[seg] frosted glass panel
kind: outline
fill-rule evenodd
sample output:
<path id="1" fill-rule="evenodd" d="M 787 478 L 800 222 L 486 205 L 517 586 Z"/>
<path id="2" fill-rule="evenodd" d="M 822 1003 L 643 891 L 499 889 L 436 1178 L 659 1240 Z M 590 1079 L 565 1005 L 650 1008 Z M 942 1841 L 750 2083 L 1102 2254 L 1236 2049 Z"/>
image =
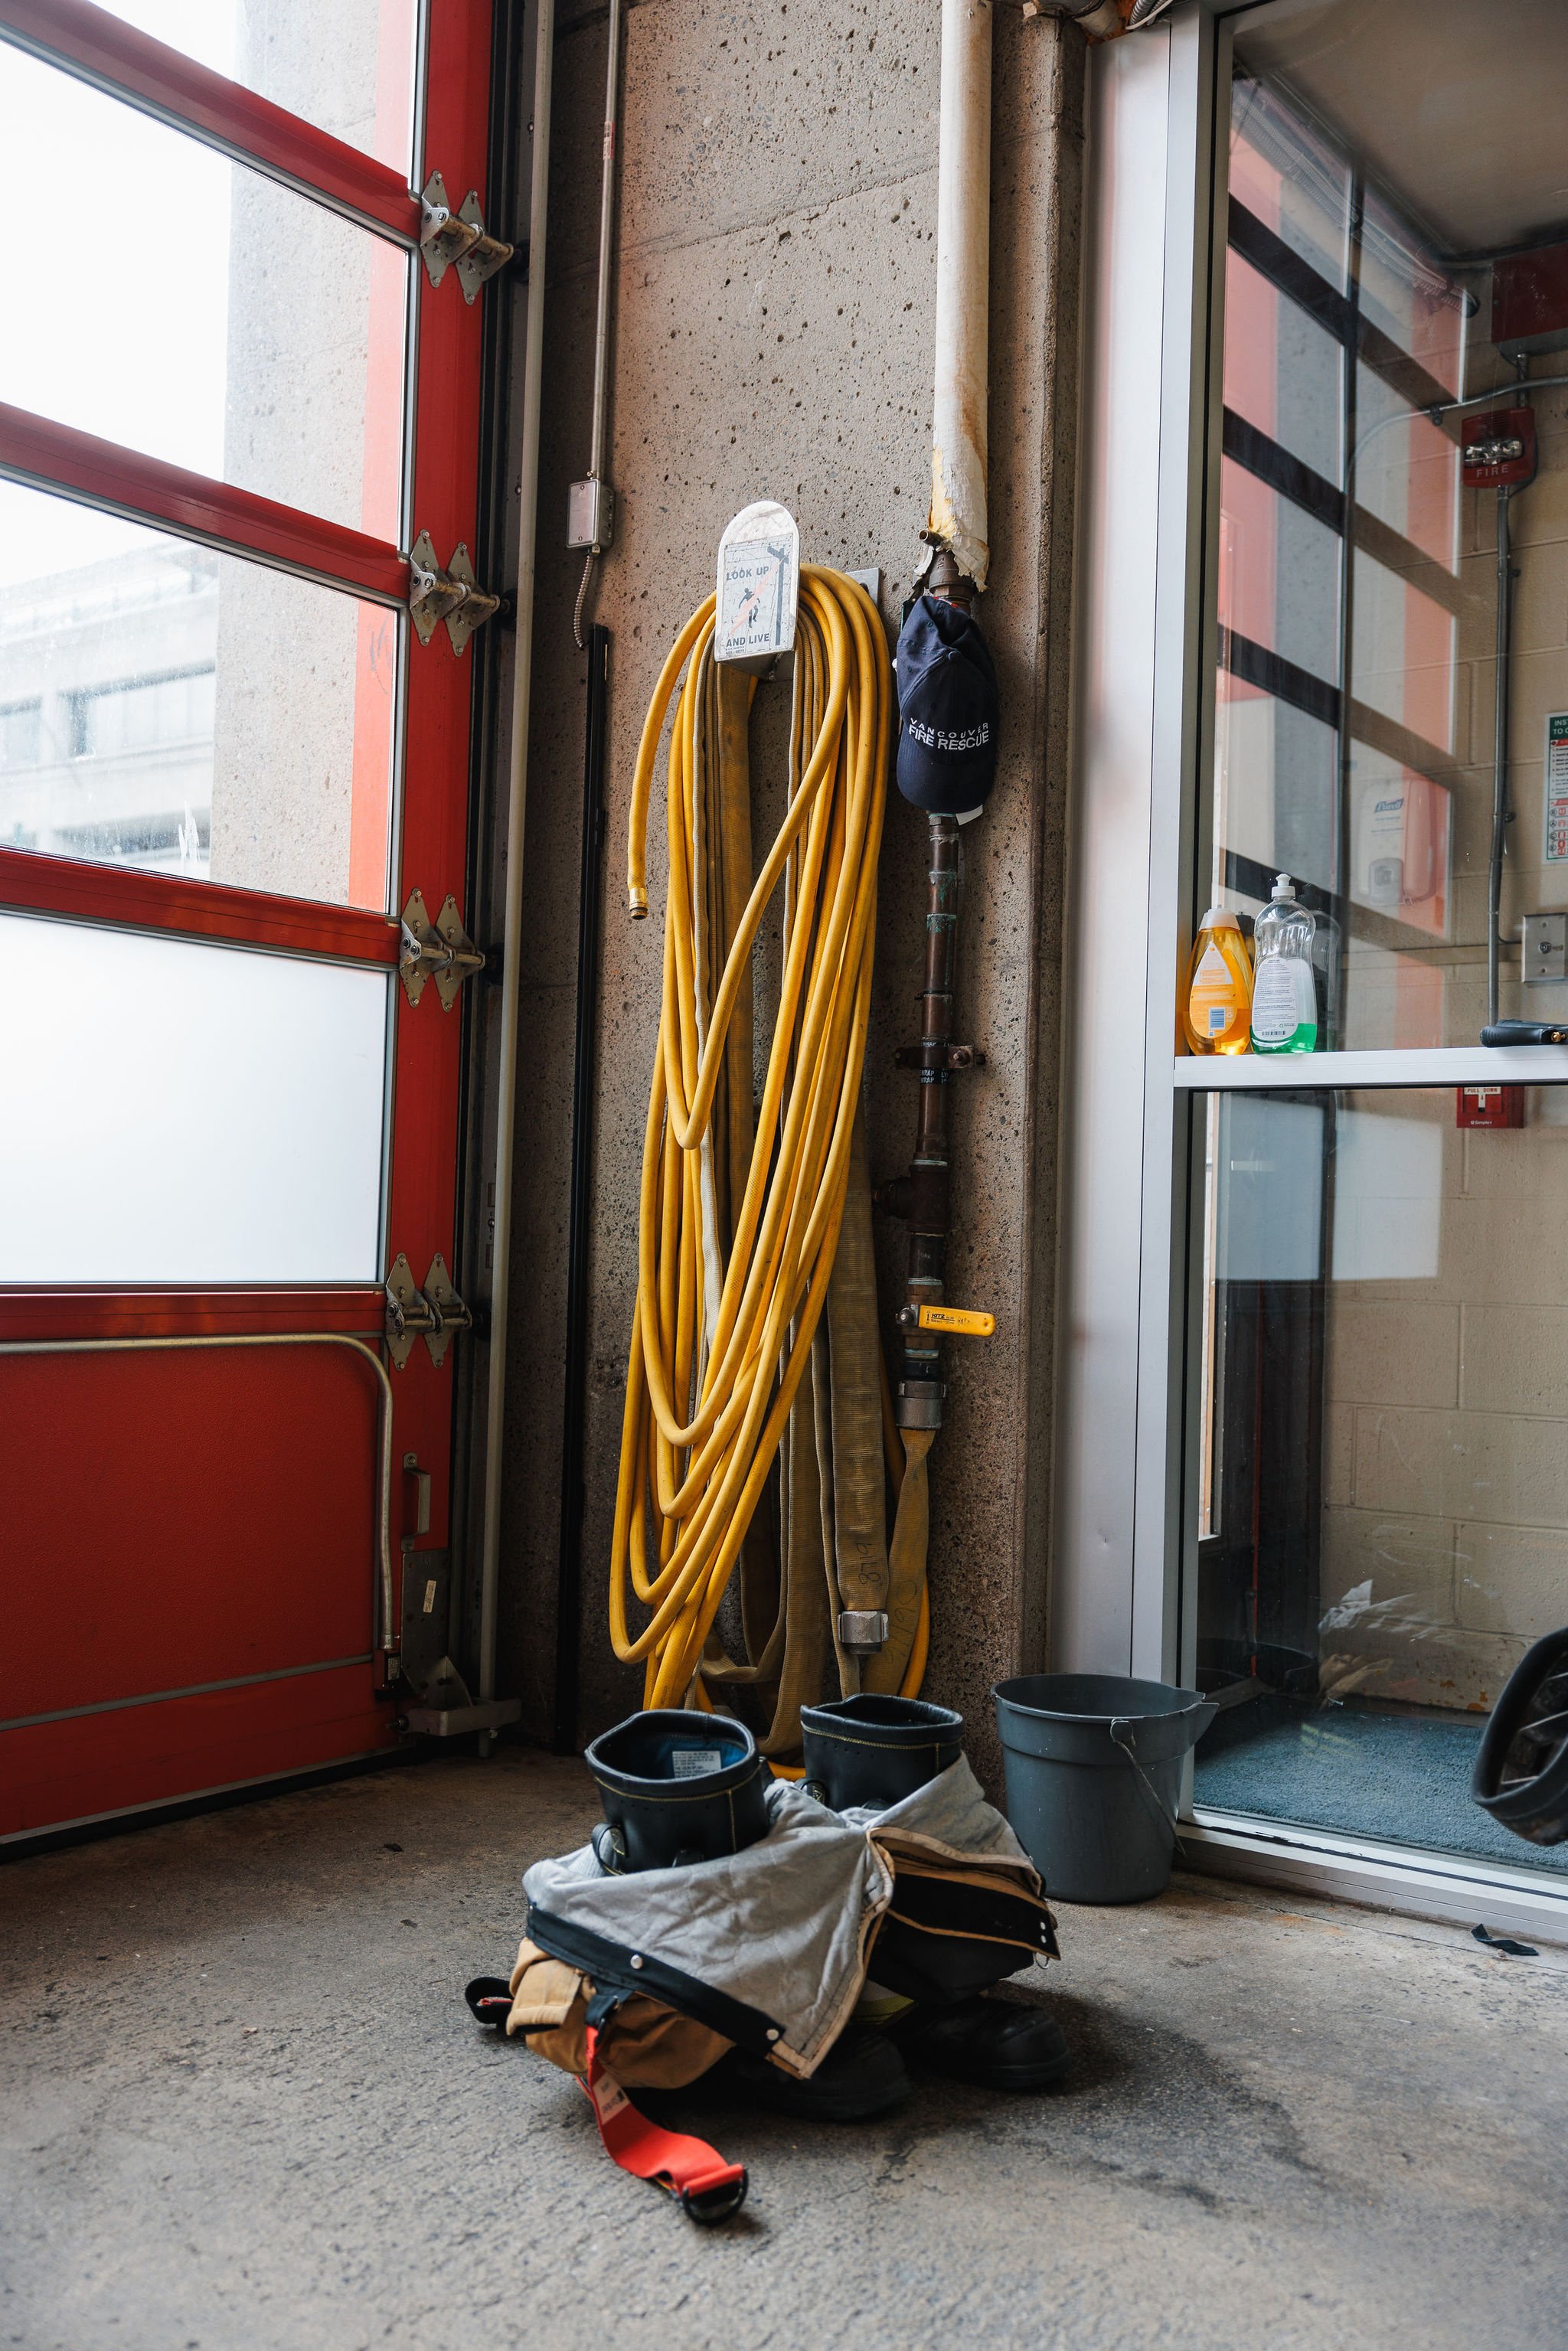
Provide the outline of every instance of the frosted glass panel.
<path id="1" fill-rule="evenodd" d="M 378 1281 L 390 973 L 8 914 L 0 915 L 0 965 L 8 976 L 0 1023 L 6 1114 L 0 1127 L 0 1280 L 17 1282 L 297 1283 Z"/>

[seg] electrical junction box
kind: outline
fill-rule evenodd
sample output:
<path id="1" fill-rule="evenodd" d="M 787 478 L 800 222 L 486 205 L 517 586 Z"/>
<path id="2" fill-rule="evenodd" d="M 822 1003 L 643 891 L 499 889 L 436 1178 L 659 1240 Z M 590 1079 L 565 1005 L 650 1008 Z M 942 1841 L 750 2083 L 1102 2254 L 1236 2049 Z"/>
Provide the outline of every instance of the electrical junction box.
<path id="1" fill-rule="evenodd" d="M 1504 1130 L 1524 1126 L 1524 1088 L 1515 1085 L 1482 1085 L 1458 1088 L 1457 1125 L 1461 1129 Z"/>
<path id="2" fill-rule="evenodd" d="M 600 550 L 611 545 L 612 537 L 614 499 L 612 486 L 592 476 L 573 483 L 569 489 L 568 550 L 591 549 Z"/>
<path id="3" fill-rule="evenodd" d="M 1526 914 L 1522 919 L 1521 980 L 1528 986 L 1568 981 L 1568 912 Z"/>
<path id="4" fill-rule="evenodd" d="M 727 524 L 718 548 L 714 657 L 757 675 L 768 672 L 780 657 L 791 653 L 795 643 L 800 573 L 799 528 L 786 507 L 766 499 L 746 507 Z"/>

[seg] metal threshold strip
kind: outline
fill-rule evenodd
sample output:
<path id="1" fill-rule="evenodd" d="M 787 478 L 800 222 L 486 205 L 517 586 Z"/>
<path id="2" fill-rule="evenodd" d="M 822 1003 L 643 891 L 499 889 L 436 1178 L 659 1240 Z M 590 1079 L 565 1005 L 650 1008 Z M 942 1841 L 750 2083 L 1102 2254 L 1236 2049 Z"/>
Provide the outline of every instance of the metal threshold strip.
<path id="1" fill-rule="evenodd" d="M 0 1732 L 34 1728 L 61 1721 L 214 1694 L 370 1664 L 374 1653 L 367 1652 L 359 1655 L 294 1666 L 220 1680 L 105 1700 L 0 1720 Z"/>
<path id="2" fill-rule="evenodd" d="M 1199 1806 L 1178 1824 L 1188 1867 L 1230 1879 L 1279 1885 L 1307 1896 L 1342 1900 L 1470 1927 L 1480 1923 L 1568 1946 L 1568 1874 L 1518 1868 L 1471 1856 L 1361 1839 L 1301 1824 Z"/>

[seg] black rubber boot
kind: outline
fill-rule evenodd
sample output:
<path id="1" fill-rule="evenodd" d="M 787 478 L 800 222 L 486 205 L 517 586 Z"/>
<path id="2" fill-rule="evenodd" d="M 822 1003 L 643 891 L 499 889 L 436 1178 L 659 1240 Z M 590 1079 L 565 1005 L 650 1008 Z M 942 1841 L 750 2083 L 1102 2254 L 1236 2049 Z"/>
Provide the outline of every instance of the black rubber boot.
<path id="1" fill-rule="evenodd" d="M 988 2089 L 1029 2092 L 1051 2087 L 1063 2079 L 1071 2058 L 1068 2045 L 1059 2023 L 1040 2009 L 979 1995 L 943 2008 L 917 2007 L 891 2028 L 904 2048 L 939 2071 L 964 2083 Z"/>
<path id="2" fill-rule="evenodd" d="M 802 2120 L 854 2122 L 888 2111 L 909 2095 L 912 2086 L 899 2050 L 884 2034 L 852 2026 L 843 2033 L 812 2076 L 802 2081 L 768 2062 L 740 2050 L 732 2051 L 707 2077 L 717 2086 L 774 2112 Z"/>
<path id="3" fill-rule="evenodd" d="M 479 1977 L 471 1980 L 465 1988 L 465 1997 L 472 2013 L 480 2023 L 504 2030 L 512 2007 L 512 1994 L 507 1979 Z"/>

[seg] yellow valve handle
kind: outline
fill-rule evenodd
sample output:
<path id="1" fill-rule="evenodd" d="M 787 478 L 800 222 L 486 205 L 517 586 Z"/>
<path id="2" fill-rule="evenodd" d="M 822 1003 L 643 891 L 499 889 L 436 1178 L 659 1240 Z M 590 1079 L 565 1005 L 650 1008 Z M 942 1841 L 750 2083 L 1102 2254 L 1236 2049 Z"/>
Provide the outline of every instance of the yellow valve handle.
<path id="1" fill-rule="evenodd" d="M 990 1312 L 944 1306 L 921 1305 L 918 1315 L 918 1325 L 921 1329 L 988 1338 L 995 1333 L 995 1317 Z"/>

